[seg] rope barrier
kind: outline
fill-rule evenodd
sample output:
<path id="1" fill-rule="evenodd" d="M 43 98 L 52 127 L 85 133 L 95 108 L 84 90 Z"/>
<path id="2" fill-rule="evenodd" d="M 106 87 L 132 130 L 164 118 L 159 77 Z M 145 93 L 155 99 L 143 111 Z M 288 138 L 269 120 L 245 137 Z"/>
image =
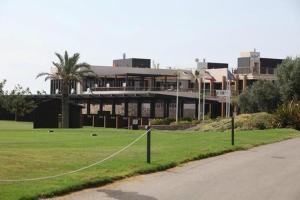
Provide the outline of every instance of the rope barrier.
<path id="1" fill-rule="evenodd" d="M 130 147 L 138 141 L 148 133 L 145 133 L 143 134 L 137 138 L 132 142 L 118 151 L 103 159 L 93 163 L 87 166 L 71 171 L 58 174 L 50 176 L 39 177 L 35 178 L 15 179 L 0 179 L 0 183 L 3 182 L 23 182 L 36 181 L 52 179 L 60 177 L 67 175 L 73 174 L 90 168 L 96 165 L 103 163 L 103 162 L 112 158 L 124 151 Z"/>

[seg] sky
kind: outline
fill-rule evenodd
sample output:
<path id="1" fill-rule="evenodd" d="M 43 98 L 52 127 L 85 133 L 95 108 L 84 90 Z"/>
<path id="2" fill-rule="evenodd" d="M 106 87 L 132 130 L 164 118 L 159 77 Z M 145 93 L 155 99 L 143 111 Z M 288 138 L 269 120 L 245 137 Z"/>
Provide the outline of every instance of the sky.
<path id="1" fill-rule="evenodd" d="M 0 0 L 0 80 L 7 79 L 7 89 L 12 89 L 16 84 L 20 84 L 24 87 L 30 87 L 33 94 L 38 90 L 45 90 L 49 93 L 49 82 L 45 82 L 43 78 L 35 79 L 36 75 L 41 72 L 49 72 L 52 61 L 56 61 L 55 52 L 62 53 L 66 50 L 71 54 L 78 52 L 81 56 L 81 61 L 94 65 L 112 65 L 112 60 L 120 58 L 124 52 L 128 57 L 151 58 L 162 67 L 195 68 L 195 58 L 205 59 L 209 62 L 222 62 L 229 63 L 230 68 L 235 68 L 237 64 L 237 58 L 242 51 L 249 51 L 255 48 L 260 52 L 262 57 L 281 58 L 300 55 L 300 0 L 216 0 L 124 0 L 45 0 L 41 1 L 33 0 Z"/>

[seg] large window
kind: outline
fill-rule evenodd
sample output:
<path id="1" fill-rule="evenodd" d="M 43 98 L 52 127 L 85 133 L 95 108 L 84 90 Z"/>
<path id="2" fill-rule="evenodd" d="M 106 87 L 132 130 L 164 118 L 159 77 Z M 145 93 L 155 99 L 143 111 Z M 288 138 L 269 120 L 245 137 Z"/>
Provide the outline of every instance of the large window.
<path id="1" fill-rule="evenodd" d="M 267 67 L 261 66 L 260 70 L 260 74 L 266 74 L 267 72 Z"/>
<path id="2" fill-rule="evenodd" d="M 268 74 L 274 74 L 274 68 L 268 68 Z"/>

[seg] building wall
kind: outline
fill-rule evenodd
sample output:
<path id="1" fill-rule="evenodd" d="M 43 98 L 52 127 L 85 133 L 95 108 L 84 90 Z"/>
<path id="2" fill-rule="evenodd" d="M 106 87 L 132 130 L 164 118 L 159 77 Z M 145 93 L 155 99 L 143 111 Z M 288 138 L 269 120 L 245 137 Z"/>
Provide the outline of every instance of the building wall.
<path id="1" fill-rule="evenodd" d="M 228 68 L 228 64 L 226 63 L 216 63 L 208 62 L 207 64 L 207 68 L 210 69 L 217 69 L 224 68 Z"/>
<path id="2" fill-rule="evenodd" d="M 116 67 L 125 67 L 142 68 L 150 68 L 151 66 L 151 60 L 149 59 L 130 58 L 128 59 L 124 59 L 114 60 L 113 62 L 113 66 Z"/>

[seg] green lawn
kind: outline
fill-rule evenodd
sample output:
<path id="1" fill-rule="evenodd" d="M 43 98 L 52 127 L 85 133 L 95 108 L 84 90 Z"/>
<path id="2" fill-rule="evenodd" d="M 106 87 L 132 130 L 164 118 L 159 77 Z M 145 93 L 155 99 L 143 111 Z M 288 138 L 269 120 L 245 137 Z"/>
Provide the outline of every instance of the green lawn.
<path id="1" fill-rule="evenodd" d="M 100 185 L 126 176 L 167 168 L 186 161 L 219 154 L 237 149 L 245 149 L 256 145 L 274 142 L 299 136 L 299 132 L 291 129 L 272 129 L 274 130 L 254 131 L 242 131 L 236 133 L 236 147 L 230 145 L 230 132 L 220 133 L 205 133 L 181 131 L 152 131 L 152 164 L 145 163 L 146 147 L 146 137 L 143 138 L 129 149 L 110 160 L 81 172 L 50 180 L 30 182 L 12 183 L 0 183 L 0 200 L 29 199 L 34 199 L 39 196 L 49 196 L 74 190 L 90 186 Z M 30 178 L 53 175 L 77 169 L 102 159 L 120 149 L 128 144 L 143 133 L 145 131 L 135 131 L 111 129 L 92 128 L 61 130 L 54 130 L 54 133 L 48 133 L 48 129 L 32 130 L 32 123 L 18 123 L 6 121 L 0 121 L 0 179 L 15 179 Z M 92 138 L 91 133 L 96 133 L 99 135 Z"/>

